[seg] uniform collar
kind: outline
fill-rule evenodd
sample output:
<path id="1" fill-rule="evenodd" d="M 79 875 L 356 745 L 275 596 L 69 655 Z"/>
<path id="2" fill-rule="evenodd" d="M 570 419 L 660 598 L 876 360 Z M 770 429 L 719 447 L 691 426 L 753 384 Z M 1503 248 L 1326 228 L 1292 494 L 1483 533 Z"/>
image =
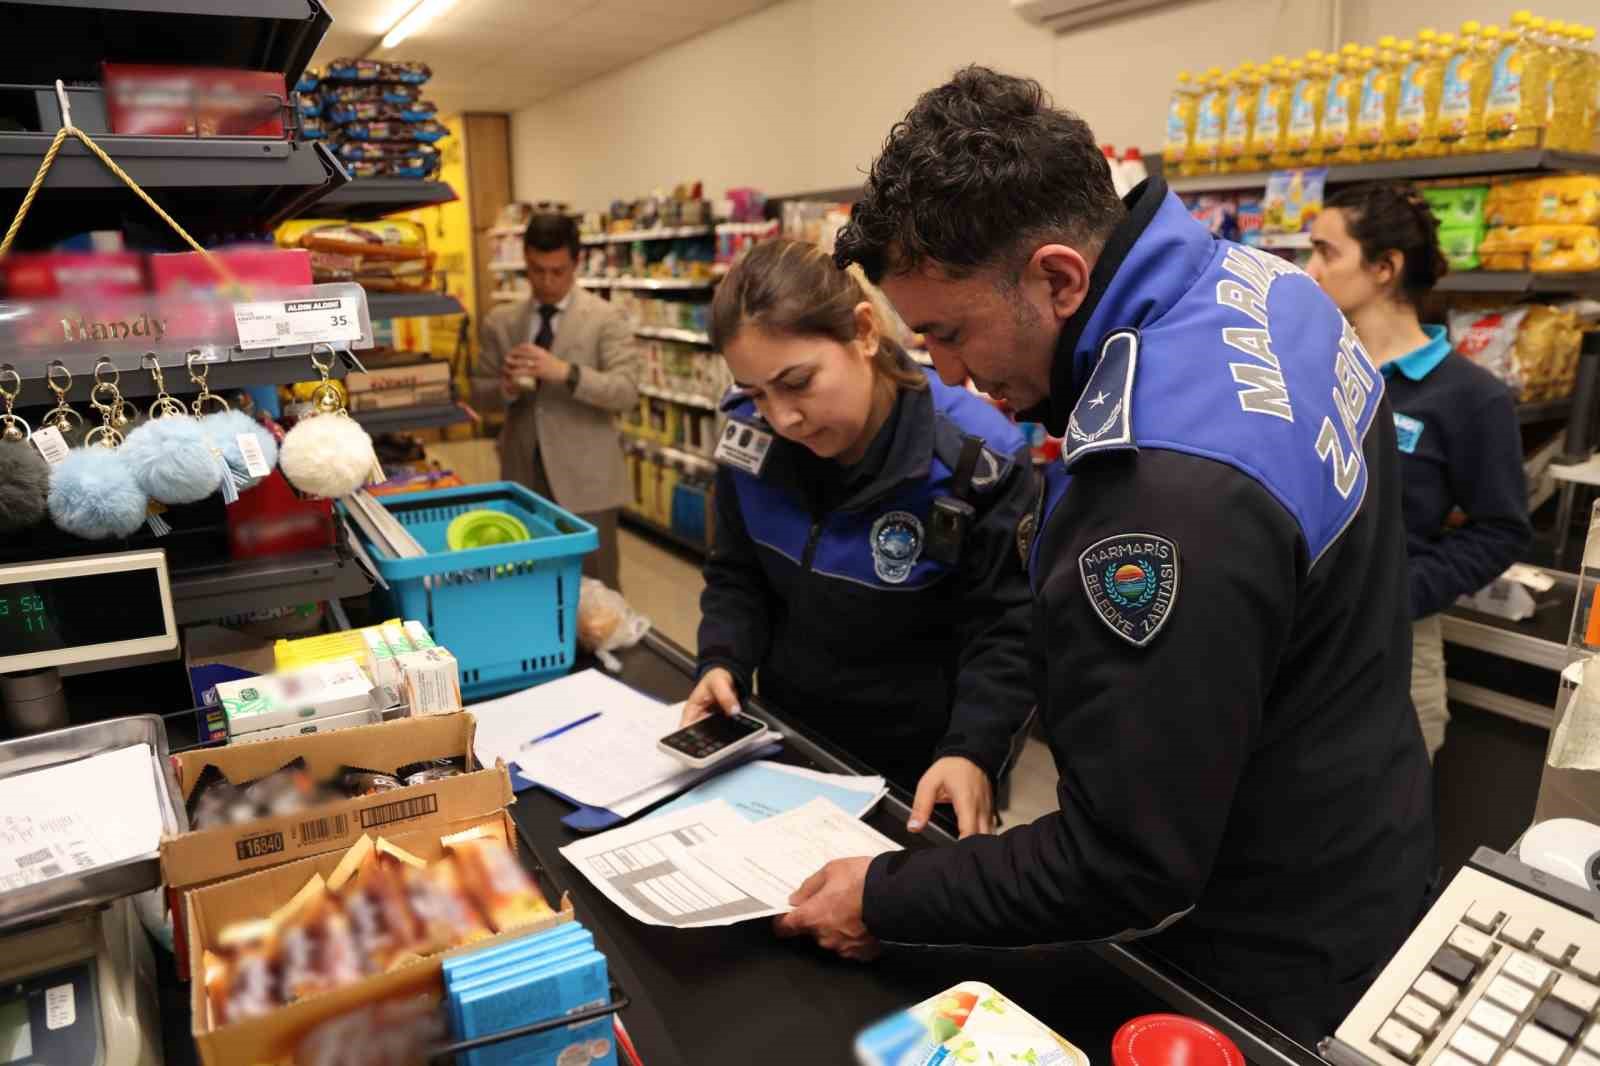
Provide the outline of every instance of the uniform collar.
<path id="1" fill-rule="evenodd" d="M 1412 382 L 1420 382 L 1442 363 L 1452 350 L 1445 327 L 1437 325 L 1423 325 L 1423 332 L 1430 338 L 1428 343 L 1403 356 L 1385 363 L 1381 369 L 1384 375 L 1391 376 L 1396 370 Z"/>
<path id="2" fill-rule="evenodd" d="M 1099 358 L 1102 342 L 1115 328 L 1138 328 L 1161 316 L 1183 296 L 1213 254 L 1215 243 L 1208 231 L 1195 222 L 1161 177 L 1153 177 L 1138 185 L 1124 200 L 1129 214 L 1107 240 L 1090 274 L 1089 291 L 1081 307 L 1062 325 L 1052 368 L 1050 397 L 1044 404 L 1018 417 L 1042 422 L 1056 435 L 1062 431 Z"/>

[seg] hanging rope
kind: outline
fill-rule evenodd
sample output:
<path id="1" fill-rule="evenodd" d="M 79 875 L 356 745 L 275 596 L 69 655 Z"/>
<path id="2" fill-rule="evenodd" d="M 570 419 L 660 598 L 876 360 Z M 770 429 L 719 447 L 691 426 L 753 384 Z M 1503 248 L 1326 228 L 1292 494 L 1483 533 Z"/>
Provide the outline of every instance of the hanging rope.
<path id="1" fill-rule="evenodd" d="M 0 244 L 0 259 L 7 255 L 62 146 L 69 136 L 76 138 L 149 207 L 228 284 L 237 286 L 237 280 L 230 270 L 210 252 L 199 245 L 181 225 L 146 193 L 91 137 L 72 124 L 70 110 L 62 82 L 57 80 L 56 89 L 62 112 L 63 124 L 54 136 L 24 197 Z"/>

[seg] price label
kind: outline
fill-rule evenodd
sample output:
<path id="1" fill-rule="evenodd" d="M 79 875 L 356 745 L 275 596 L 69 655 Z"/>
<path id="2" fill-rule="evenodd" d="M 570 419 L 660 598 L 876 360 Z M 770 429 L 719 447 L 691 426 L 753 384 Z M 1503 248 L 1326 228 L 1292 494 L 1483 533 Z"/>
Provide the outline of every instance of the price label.
<path id="1" fill-rule="evenodd" d="M 48 988 L 45 995 L 46 1015 L 46 1029 L 53 1031 L 72 1026 L 76 1020 L 75 988 L 70 984 L 62 984 Z"/>
<path id="2" fill-rule="evenodd" d="M 240 347 L 248 350 L 281 346 L 325 343 L 337 345 L 361 340 L 361 336 L 356 296 L 247 302 L 234 304 Z"/>
<path id="3" fill-rule="evenodd" d="M 271 474 L 271 468 L 267 463 L 259 441 L 252 433 L 237 434 L 238 446 L 245 463 L 247 474 L 253 478 L 263 478 Z"/>
<path id="4" fill-rule="evenodd" d="M 56 465 L 65 459 L 69 452 L 69 447 L 58 429 L 53 426 L 45 426 L 33 432 L 31 439 L 32 443 L 46 462 L 51 465 Z"/>

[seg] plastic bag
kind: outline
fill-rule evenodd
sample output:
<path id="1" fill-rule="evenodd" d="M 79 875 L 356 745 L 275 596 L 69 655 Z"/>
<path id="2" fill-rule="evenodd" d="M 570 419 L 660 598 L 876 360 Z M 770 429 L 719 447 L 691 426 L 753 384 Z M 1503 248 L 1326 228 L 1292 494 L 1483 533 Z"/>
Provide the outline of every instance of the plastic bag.
<path id="1" fill-rule="evenodd" d="M 620 672 L 621 662 L 611 653 L 636 645 L 651 628 L 650 620 L 632 608 L 621 594 L 595 579 L 584 576 L 581 583 L 577 620 L 577 638 L 580 646 L 596 655 L 608 671 Z"/>
<path id="2" fill-rule="evenodd" d="M 1519 329 L 1528 309 L 1524 307 L 1490 311 L 1452 310 L 1448 315 L 1449 337 L 1456 351 L 1482 366 L 1513 389 L 1520 389 L 1523 383 L 1513 356 Z"/>

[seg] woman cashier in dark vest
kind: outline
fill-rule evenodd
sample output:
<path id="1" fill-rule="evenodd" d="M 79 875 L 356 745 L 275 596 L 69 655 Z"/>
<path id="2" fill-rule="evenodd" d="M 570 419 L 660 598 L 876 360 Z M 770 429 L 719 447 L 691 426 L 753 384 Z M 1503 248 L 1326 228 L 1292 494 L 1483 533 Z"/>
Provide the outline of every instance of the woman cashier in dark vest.
<path id="1" fill-rule="evenodd" d="M 1448 269 L 1438 247 L 1436 219 L 1422 197 L 1405 185 L 1373 185 L 1336 191 L 1313 223 L 1310 273 L 1347 316 L 1373 362 L 1381 368 L 1396 427 L 1400 453 L 1412 620 L 1412 697 L 1431 758 L 1443 744 L 1449 717 L 1446 703 L 1443 650 L 1439 614 L 1459 596 L 1476 592 L 1520 558 L 1531 538 L 1519 427 L 1510 392 L 1489 372 L 1453 350 L 1443 326 L 1421 324 L 1416 305 Z"/>

